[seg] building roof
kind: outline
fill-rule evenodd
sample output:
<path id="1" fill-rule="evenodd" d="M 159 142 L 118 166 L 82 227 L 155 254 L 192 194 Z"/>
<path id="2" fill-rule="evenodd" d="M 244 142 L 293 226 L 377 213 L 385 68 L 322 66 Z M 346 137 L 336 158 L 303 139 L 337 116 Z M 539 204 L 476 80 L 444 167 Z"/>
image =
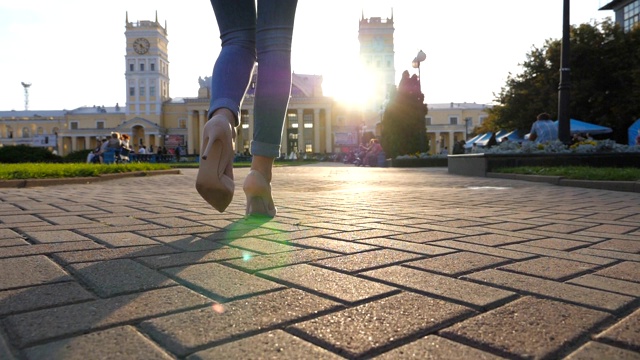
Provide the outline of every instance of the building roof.
<path id="1" fill-rule="evenodd" d="M 452 103 L 444 103 L 428 104 L 428 108 L 436 110 L 447 109 L 472 110 L 483 110 L 492 106 L 486 104 L 468 103 L 456 103 L 450 102 Z"/>
<path id="2" fill-rule="evenodd" d="M 627 3 L 631 2 L 631 0 L 615 0 L 611 1 L 607 4 L 601 7 L 599 10 L 614 10 L 626 4 Z"/>
<path id="3" fill-rule="evenodd" d="M 26 110 L 20 111 L 13 110 L 9 111 L 0 111 L 0 118 L 7 118 L 18 117 L 22 118 L 26 117 L 30 118 L 41 117 L 62 117 L 68 112 L 65 110 Z"/>
<path id="4" fill-rule="evenodd" d="M 119 106 L 108 107 L 102 106 L 97 106 L 95 105 L 91 107 L 84 106 L 66 112 L 72 115 L 86 114 L 103 113 L 124 113 L 124 108 Z"/>

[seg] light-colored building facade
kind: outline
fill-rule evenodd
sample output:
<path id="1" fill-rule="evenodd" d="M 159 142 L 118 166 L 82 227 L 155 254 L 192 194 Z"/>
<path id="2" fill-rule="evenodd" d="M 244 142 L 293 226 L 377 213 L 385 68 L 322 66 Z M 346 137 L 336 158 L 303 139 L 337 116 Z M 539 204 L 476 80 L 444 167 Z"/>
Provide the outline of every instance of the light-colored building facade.
<path id="1" fill-rule="evenodd" d="M 125 105 L 81 107 L 73 110 L 44 111 L 40 110 L 0 111 L 0 145 L 18 145 L 46 146 L 62 155 L 75 151 L 96 148 L 98 138 L 108 137 L 112 131 L 131 135 L 134 151 L 143 146 L 164 146 L 171 148 L 181 144 L 191 155 L 200 153 L 202 135 L 209 104 L 209 91 L 206 79 L 200 79 L 200 86 L 195 97 L 170 98 L 168 41 L 166 27 L 161 25 L 158 19 L 130 22 L 127 15 L 126 24 L 125 84 L 126 100 Z M 292 92 L 283 132 L 282 149 L 283 154 L 298 153 L 320 153 L 340 151 L 344 146 L 356 146 L 358 142 L 358 130 L 362 121 L 362 114 L 335 103 L 332 98 L 322 96 L 322 76 L 292 74 Z M 253 86 L 251 86 L 242 104 L 236 151 L 241 152 L 248 148 L 253 131 Z"/>
<path id="2" fill-rule="evenodd" d="M 125 105 L 80 107 L 72 110 L 48 110 L 0 111 L 0 145 L 13 145 L 22 144 L 47 147 L 63 156 L 74 151 L 96 148 L 98 138 L 108 137 L 112 131 L 131 135 L 131 143 L 136 151 L 142 146 L 165 146 L 170 149 L 180 145 L 190 154 L 199 154 L 210 100 L 208 78 L 200 78 L 196 97 L 170 97 L 168 33 L 157 19 L 130 22 L 127 15 L 125 23 L 125 83 L 126 101 Z M 361 60 L 368 65 L 378 85 L 376 103 L 368 109 L 351 108 L 323 95 L 321 75 L 292 74 L 292 91 L 284 126 L 281 146 L 283 154 L 326 153 L 346 151 L 358 145 L 365 131 L 371 131 L 380 136 L 378 129 L 389 87 L 394 86 L 395 70 L 393 44 L 393 17 L 389 19 L 374 18 L 366 19 L 362 16 L 360 23 Z M 436 153 L 446 146 L 450 149 L 454 141 L 461 139 L 485 118 L 484 105 L 468 104 L 436 105 L 430 105 L 427 120 L 427 131 L 431 140 L 431 152 Z M 248 149 L 254 126 L 253 101 L 255 83 L 250 85 L 242 105 L 235 150 L 240 153 Z M 252 81 L 259 75 L 259 65 Z"/>
<path id="3" fill-rule="evenodd" d="M 394 26 L 393 14 L 388 18 L 384 19 L 380 17 L 365 18 L 363 13 L 359 22 L 359 26 L 360 60 L 366 76 L 369 80 L 367 83 L 371 85 L 372 89 L 367 89 L 371 95 L 369 99 L 364 105 L 363 111 L 364 123 L 367 129 L 375 129 L 377 124 L 381 121 L 383 112 L 389 97 L 390 89 L 395 88 L 395 77 Z"/>
<path id="4" fill-rule="evenodd" d="M 466 140 L 474 128 L 480 125 L 488 116 L 487 110 L 491 107 L 487 105 L 472 103 L 450 103 L 446 104 L 429 104 L 426 119 L 426 126 L 430 147 L 429 154 L 440 154 L 445 147 L 450 154 L 454 143 L 461 140 Z"/>

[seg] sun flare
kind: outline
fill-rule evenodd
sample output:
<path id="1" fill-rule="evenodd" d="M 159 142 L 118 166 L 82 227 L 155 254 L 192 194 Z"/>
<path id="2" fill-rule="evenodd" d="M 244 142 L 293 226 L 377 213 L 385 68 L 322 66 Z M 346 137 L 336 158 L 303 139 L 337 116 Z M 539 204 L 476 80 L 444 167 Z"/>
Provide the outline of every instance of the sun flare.
<path id="1" fill-rule="evenodd" d="M 371 77 L 367 75 L 363 69 L 357 67 L 353 70 L 343 69 L 331 73 L 324 76 L 323 85 L 323 92 L 325 96 L 333 97 L 338 102 L 350 107 L 362 107 L 374 96 L 375 85 Z"/>

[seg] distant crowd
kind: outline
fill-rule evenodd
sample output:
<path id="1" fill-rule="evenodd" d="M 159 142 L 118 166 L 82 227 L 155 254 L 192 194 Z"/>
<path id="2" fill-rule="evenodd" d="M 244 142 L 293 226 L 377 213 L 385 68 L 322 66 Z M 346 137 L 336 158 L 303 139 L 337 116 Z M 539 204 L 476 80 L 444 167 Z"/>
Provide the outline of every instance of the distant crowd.
<path id="1" fill-rule="evenodd" d="M 101 139 L 97 139 L 97 146 L 87 155 L 87 163 L 101 164 L 105 162 L 105 154 L 112 151 L 114 155 L 114 161 L 117 163 L 127 163 L 130 159 L 131 155 L 150 155 L 167 156 L 174 155 L 179 162 L 181 157 L 185 153 L 180 144 L 171 150 L 164 146 L 158 146 L 155 148 L 151 144 L 148 148 L 144 145 L 139 145 L 137 153 L 130 144 L 130 136 L 126 134 L 121 134 L 117 132 L 112 132 L 110 137 L 105 137 Z"/>

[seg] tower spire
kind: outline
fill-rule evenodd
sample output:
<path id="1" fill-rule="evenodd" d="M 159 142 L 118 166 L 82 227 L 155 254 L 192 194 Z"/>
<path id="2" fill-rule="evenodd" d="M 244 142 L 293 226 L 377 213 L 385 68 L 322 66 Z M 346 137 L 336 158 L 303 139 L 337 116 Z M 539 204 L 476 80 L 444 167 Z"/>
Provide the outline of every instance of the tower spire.
<path id="1" fill-rule="evenodd" d="M 158 14 L 156 9 L 155 14 L 155 22 L 158 23 Z"/>
<path id="2" fill-rule="evenodd" d="M 128 11 L 126 11 L 126 19 L 125 20 L 127 26 L 129 24 L 128 15 Z"/>

